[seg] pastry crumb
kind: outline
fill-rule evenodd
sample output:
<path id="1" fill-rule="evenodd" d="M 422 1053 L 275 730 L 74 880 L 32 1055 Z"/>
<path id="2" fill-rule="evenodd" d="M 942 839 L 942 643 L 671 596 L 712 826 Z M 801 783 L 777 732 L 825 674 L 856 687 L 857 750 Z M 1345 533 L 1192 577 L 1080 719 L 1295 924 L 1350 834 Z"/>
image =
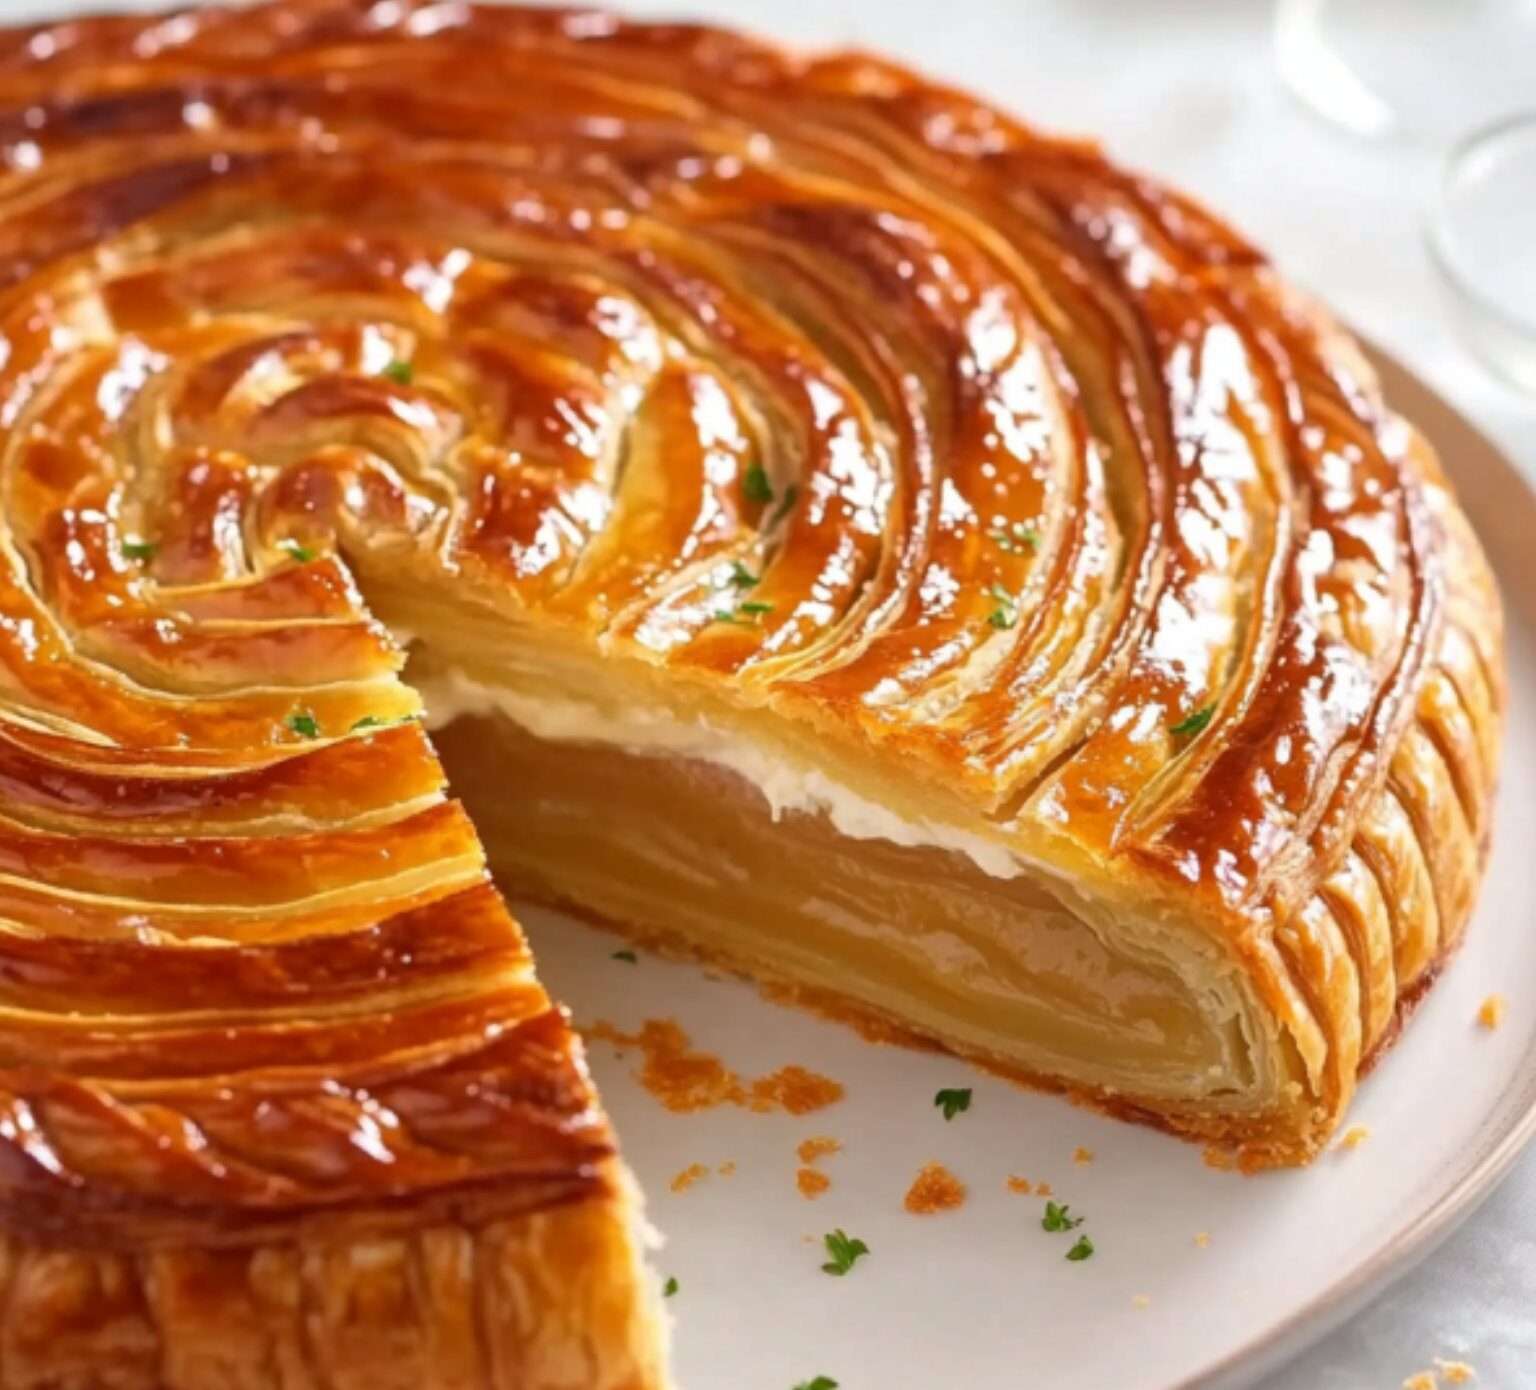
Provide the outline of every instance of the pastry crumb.
<path id="1" fill-rule="evenodd" d="M 810 1167 L 802 1167 L 797 1170 L 796 1179 L 797 1187 L 801 1195 L 808 1200 L 814 1200 L 827 1191 L 831 1184 L 830 1179 L 823 1173 Z"/>
<path id="2" fill-rule="evenodd" d="M 903 1204 L 906 1211 L 913 1214 L 926 1215 L 956 1209 L 963 1205 L 968 1194 L 964 1184 L 942 1164 L 932 1161 L 918 1173 L 906 1195 Z"/>
<path id="3" fill-rule="evenodd" d="M 797 1155 L 801 1163 L 807 1165 L 813 1164 L 823 1157 L 839 1153 L 843 1147 L 840 1141 L 829 1136 L 813 1136 L 801 1142 L 797 1149 Z"/>
<path id="4" fill-rule="evenodd" d="M 663 1107 L 676 1113 L 692 1113 L 728 1104 L 763 1113 L 781 1110 L 793 1115 L 807 1114 L 841 1101 L 845 1093 L 842 1084 L 793 1064 L 748 1082 L 714 1055 L 694 1049 L 689 1034 L 672 1018 L 645 1020 L 638 1033 L 627 1033 L 602 1020 L 579 1029 L 588 1041 L 600 1040 L 622 1048 L 639 1048 L 644 1059 L 636 1078 Z"/>
<path id="5" fill-rule="evenodd" d="M 1477 1020 L 1481 1027 L 1490 1031 L 1496 1030 L 1502 1024 L 1507 1008 L 1507 1001 L 1503 995 L 1494 992 L 1484 999 L 1478 1011 Z"/>
<path id="6" fill-rule="evenodd" d="M 687 1190 L 700 1180 L 708 1176 L 709 1170 L 707 1166 L 699 1163 L 693 1163 L 676 1175 L 672 1180 L 670 1186 L 672 1192 L 681 1193 Z"/>
<path id="7" fill-rule="evenodd" d="M 1148 1295 L 1142 1294 L 1135 1294 L 1131 1300 L 1132 1306 L 1141 1309 L 1148 1308 L 1151 1304 L 1151 1299 Z"/>
<path id="8" fill-rule="evenodd" d="M 1050 1183 L 1046 1182 L 1036 1183 L 1035 1194 L 1044 1197 L 1048 1197 L 1054 1194 Z"/>
<path id="9" fill-rule="evenodd" d="M 1236 1157 L 1228 1150 L 1212 1145 L 1206 1147 L 1203 1152 L 1203 1161 L 1208 1167 L 1220 1171 L 1233 1171 L 1239 1166 Z"/>
<path id="10" fill-rule="evenodd" d="M 1349 1151 L 1358 1148 L 1371 1137 L 1371 1131 L 1369 1127 L 1364 1125 L 1356 1125 L 1349 1128 L 1341 1138 L 1337 1146 L 1340 1150 Z"/>
<path id="11" fill-rule="evenodd" d="M 840 1083 L 796 1065 L 790 1065 L 752 1082 L 750 1106 L 754 1111 L 765 1112 L 779 1109 L 796 1116 L 813 1113 L 841 1101 L 846 1092 Z"/>
<path id="12" fill-rule="evenodd" d="M 1073 1156 L 1074 1163 L 1080 1165 L 1087 1165 L 1093 1163 L 1095 1155 L 1093 1151 L 1079 1145 L 1074 1151 Z"/>
<path id="13" fill-rule="evenodd" d="M 720 1177 L 727 1178 L 734 1176 L 737 1170 L 737 1163 L 733 1160 L 720 1164 L 715 1171 Z"/>
<path id="14" fill-rule="evenodd" d="M 1031 1183 L 1027 1178 L 1020 1176 L 1009 1176 L 1004 1183 L 1008 1191 L 1021 1195 L 1029 1195 L 1032 1190 Z"/>
<path id="15" fill-rule="evenodd" d="M 1462 1385 L 1470 1383 L 1476 1379 L 1476 1373 L 1473 1367 L 1466 1363 L 1458 1360 L 1448 1360 L 1436 1357 L 1434 1362 L 1437 1372 L 1446 1385 Z"/>
<path id="16" fill-rule="evenodd" d="M 1436 1377 L 1433 1371 L 1422 1371 L 1410 1376 L 1402 1382 L 1402 1390 L 1438 1390 Z"/>
<path id="17" fill-rule="evenodd" d="M 1210 1236 L 1208 1232 L 1202 1231 L 1196 1234 L 1193 1238 L 1193 1243 L 1196 1247 L 1203 1248 L 1207 1248 L 1210 1243 Z"/>

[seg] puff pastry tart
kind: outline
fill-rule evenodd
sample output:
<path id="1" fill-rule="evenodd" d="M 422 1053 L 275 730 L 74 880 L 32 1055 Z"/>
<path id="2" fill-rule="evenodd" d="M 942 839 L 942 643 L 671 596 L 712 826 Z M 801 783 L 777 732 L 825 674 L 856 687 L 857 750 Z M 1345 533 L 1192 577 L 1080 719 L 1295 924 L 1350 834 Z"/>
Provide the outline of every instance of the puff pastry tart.
<path id="1" fill-rule="evenodd" d="M 650 1390 L 664 1382 L 660 1331 L 639 1259 L 636 1206 L 572 1037 L 486 874 L 620 927 L 1266 1164 L 1310 1157 L 1462 933 L 1485 852 L 1502 695 L 1499 603 L 1482 556 L 1424 441 L 1384 403 L 1358 349 L 1236 234 L 1182 197 L 889 64 L 853 54 L 806 60 L 712 29 L 628 24 L 588 12 L 298 1 L 0 32 L 0 1272 L 0 1385 L 248 1390 Z"/>

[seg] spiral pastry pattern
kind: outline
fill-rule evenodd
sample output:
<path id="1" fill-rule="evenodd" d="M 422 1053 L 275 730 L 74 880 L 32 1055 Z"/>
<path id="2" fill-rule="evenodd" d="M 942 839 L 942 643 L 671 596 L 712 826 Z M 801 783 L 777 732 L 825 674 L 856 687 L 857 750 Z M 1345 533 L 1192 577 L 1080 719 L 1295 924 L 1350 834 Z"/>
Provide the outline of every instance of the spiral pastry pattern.
<path id="1" fill-rule="evenodd" d="M 1028 853 L 1106 864 L 1201 904 L 1285 1020 L 1308 1077 L 1307 1118 L 1255 1139 L 1285 1157 L 1309 1152 L 1462 930 L 1486 840 L 1502 687 L 1497 594 L 1425 443 L 1383 404 L 1359 352 L 1229 227 L 1080 142 L 1047 138 L 975 101 L 860 54 L 803 59 L 715 29 L 623 23 L 599 14 L 395 0 L 284 0 L 255 8 L 73 22 L 0 33 L 0 1209 L 9 1234 L 1 1384 L 49 1384 L 126 1325 L 123 1385 L 203 1385 L 167 1310 L 254 1286 L 256 1261 L 300 1303 L 337 1232 L 365 1231 L 416 1293 L 463 1276 L 447 1251 L 623 1194 L 605 1121 L 431 751 L 375 591 L 449 592 L 694 687 L 727 687 L 846 746 L 884 751 L 973 800 Z M 499 1370 L 482 1325 L 458 1385 L 547 1383 Z M 238 1324 L 271 1364 L 285 1355 L 276 1312 Z M 353 1367 L 345 1317 L 301 1355 Z M 603 1317 L 643 1344 L 642 1313 L 618 1295 Z M 643 1350 L 602 1385 L 647 1386 Z M 402 1367 L 431 1349 L 403 1332 L 387 1346 Z M 239 1385 L 360 1384 L 253 1376 Z"/>

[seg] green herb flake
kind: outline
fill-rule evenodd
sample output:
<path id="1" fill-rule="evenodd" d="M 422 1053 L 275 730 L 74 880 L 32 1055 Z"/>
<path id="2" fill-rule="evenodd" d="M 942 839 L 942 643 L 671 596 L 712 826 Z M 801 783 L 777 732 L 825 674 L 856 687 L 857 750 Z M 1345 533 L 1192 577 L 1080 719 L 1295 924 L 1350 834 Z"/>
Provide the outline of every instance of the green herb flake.
<path id="1" fill-rule="evenodd" d="M 770 519 L 770 524 L 777 525 L 794 508 L 799 496 L 799 488 L 792 484 L 786 490 L 782 500 Z"/>
<path id="2" fill-rule="evenodd" d="M 121 551 L 125 558 L 141 562 L 146 562 L 154 558 L 159 548 L 157 543 L 145 541 L 124 541 L 121 545 Z"/>
<path id="3" fill-rule="evenodd" d="M 288 538 L 277 542 L 277 548 L 283 551 L 299 564 L 308 563 L 316 559 L 316 552 L 294 539 Z"/>
<path id="4" fill-rule="evenodd" d="M 1066 1254 L 1065 1258 L 1070 1261 L 1079 1262 L 1090 1258 L 1096 1251 L 1091 1239 L 1083 1234 Z"/>
<path id="5" fill-rule="evenodd" d="M 775 495 L 766 473 L 761 464 L 753 463 L 747 470 L 743 477 L 743 493 L 747 500 L 766 505 L 774 500 Z"/>
<path id="6" fill-rule="evenodd" d="M 633 950 L 627 949 L 623 949 L 612 953 L 611 959 L 632 964 L 638 963 L 638 959 L 637 955 Z"/>
<path id="7" fill-rule="evenodd" d="M 664 1284 L 663 1293 L 663 1297 L 670 1298 L 676 1295 L 679 1291 L 680 1285 L 676 1277 L 669 1277 Z"/>
<path id="8" fill-rule="evenodd" d="M 372 715 L 358 719 L 351 727 L 352 732 L 384 727 L 387 721 Z"/>
<path id="9" fill-rule="evenodd" d="M 1038 549 L 1041 538 L 1038 530 L 1021 522 L 1015 522 L 1006 528 L 1000 527 L 988 532 L 988 536 L 1000 549 L 1009 554 L 1020 554 L 1026 550 L 1033 551 Z"/>
<path id="10" fill-rule="evenodd" d="M 773 610 L 773 604 L 765 601 L 745 601 L 737 604 L 734 609 L 716 609 L 712 615 L 713 621 L 744 627 L 752 627 L 757 619 Z"/>
<path id="11" fill-rule="evenodd" d="M 400 359 L 393 359 L 381 369 L 380 375 L 400 385 L 410 385 L 414 377 L 414 368 L 410 362 Z"/>
<path id="12" fill-rule="evenodd" d="M 988 586 L 987 593 L 997 604 L 987 617 L 987 621 L 992 627 L 1002 630 L 1012 629 L 1018 621 L 1018 606 L 1014 595 L 1000 584 L 995 582 Z"/>
<path id="13" fill-rule="evenodd" d="M 320 736 L 320 728 L 313 714 L 307 711 L 295 711 L 286 718 L 285 725 L 292 733 L 307 739 L 313 739 Z"/>
<path id="14" fill-rule="evenodd" d="M 1180 737 L 1192 736 L 1204 730 L 1212 720 L 1215 710 L 1214 703 L 1198 709 L 1181 721 L 1171 727 L 1170 732 L 1174 735 Z"/>
<path id="15" fill-rule="evenodd" d="M 838 1382 L 829 1377 L 822 1375 L 818 1375 L 811 1380 L 799 1383 L 793 1390 L 839 1390 Z"/>
<path id="16" fill-rule="evenodd" d="M 822 1267 L 823 1272 L 840 1277 L 848 1273 L 859 1258 L 870 1253 L 869 1248 L 862 1240 L 848 1237 L 843 1230 L 838 1229 L 824 1236 L 824 1243 L 830 1258 Z"/>
<path id="17" fill-rule="evenodd" d="M 1062 1232 L 1074 1229 L 1083 1223 L 1084 1218 L 1069 1216 L 1070 1208 L 1068 1204 L 1061 1204 L 1047 1200 L 1041 1223 L 1042 1229 L 1048 1232 Z"/>
<path id="18" fill-rule="evenodd" d="M 733 587 L 740 589 L 748 589 L 756 586 L 760 581 L 761 575 L 754 575 L 741 561 L 734 561 L 728 583 Z"/>
<path id="19" fill-rule="evenodd" d="M 957 1089 L 940 1089 L 934 1097 L 934 1105 L 943 1110 L 946 1121 L 952 1120 L 956 1114 L 969 1111 L 973 1094 L 971 1088 L 959 1088 Z"/>

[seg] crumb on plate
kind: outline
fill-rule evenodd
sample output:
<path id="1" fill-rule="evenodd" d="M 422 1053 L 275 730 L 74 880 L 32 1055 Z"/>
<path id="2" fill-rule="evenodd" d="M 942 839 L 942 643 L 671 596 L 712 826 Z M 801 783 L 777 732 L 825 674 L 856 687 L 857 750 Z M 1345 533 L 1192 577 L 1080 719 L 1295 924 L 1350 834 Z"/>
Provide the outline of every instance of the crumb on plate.
<path id="1" fill-rule="evenodd" d="M 1495 1030 L 1502 1024 L 1507 1008 L 1507 1002 L 1503 994 L 1493 993 L 1484 999 L 1478 1011 L 1477 1020 L 1481 1027 L 1490 1031 Z"/>
<path id="2" fill-rule="evenodd" d="M 1196 1234 L 1193 1238 L 1194 1245 L 1200 1248 L 1205 1248 L 1209 1246 L 1210 1242 L 1210 1236 L 1208 1232 L 1202 1231 Z"/>
<path id="3" fill-rule="evenodd" d="M 708 1176 L 709 1170 L 707 1166 L 699 1163 L 693 1163 L 676 1175 L 672 1180 L 670 1186 L 672 1192 L 681 1193 L 687 1190 L 700 1180 Z"/>
<path id="4" fill-rule="evenodd" d="M 1476 1379 L 1476 1372 L 1469 1364 L 1458 1360 L 1450 1360 L 1435 1358 L 1435 1367 L 1443 1382 L 1448 1385 L 1461 1385 L 1470 1383 Z"/>
<path id="5" fill-rule="evenodd" d="M 1132 1297 L 1131 1301 L 1133 1306 L 1139 1309 L 1144 1309 L 1150 1306 L 1152 1300 L 1148 1295 L 1142 1294 L 1137 1294 Z"/>
<path id="6" fill-rule="evenodd" d="M 1341 1150 L 1349 1151 L 1358 1148 L 1371 1137 L 1371 1131 L 1369 1127 L 1364 1125 L 1353 1125 L 1342 1136 L 1337 1147 Z"/>
<path id="7" fill-rule="evenodd" d="M 931 1162 L 921 1169 L 905 1196 L 903 1204 L 906 1211 L 913 1214 L 927 1215 L 959 1208 L 966 1200 L 967 1190 L 964 1184 L 941 1163 Z"/>
<path id="8" fill-rule="evenodd" d="M 802 1167 L 797 1170 L 796 1179 L 797 1187 L 801 1195 L 808 1200 L 813 1200 L 823 1194 L 830 1186 L 830 1179 L 823 1173 L 810 1167 Z"/>
<path id="9" fill-rule="evenodd" d="M 836 1154 L 842 1150 L 841 1142 L 829 1136 L 813 1136 L 801 1142 L 797 1149 L 797 1155 L 801 1163 L 808 1165 L 816 1163 L 820 1158 Z"/>
<path id="10" fill-rule="evenodd" d="M 1032 1190 L 1031 1183 L 1026 1177 L 1012 1175 L 1006 1178 L 1005 1185 L 1008 1191 L 1020 1195 L 1029 1195 Z"/>
<path id="11" fill-rule="evenodd" d="M 1080 1165 L 1092 1164 L 1095 1156 L 1093 1151 L 1079 1145 L 1074 1151 L 1073 1156 L 1074 1163 Z"/>

